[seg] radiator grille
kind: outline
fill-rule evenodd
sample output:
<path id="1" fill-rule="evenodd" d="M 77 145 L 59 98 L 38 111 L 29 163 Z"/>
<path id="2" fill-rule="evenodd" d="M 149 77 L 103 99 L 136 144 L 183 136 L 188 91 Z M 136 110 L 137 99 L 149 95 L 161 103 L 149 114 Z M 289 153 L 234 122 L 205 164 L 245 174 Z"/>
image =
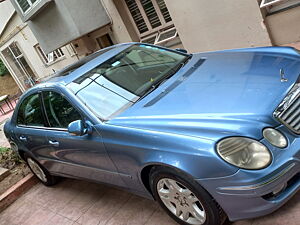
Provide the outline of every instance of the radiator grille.
<path id="1" fill-rule="evenodd" d="M 286 126 L 296 134 L 300 134 L 300 85 L 299 87 L 294 89 L 292 93 L 289 94 L 284 101 L 278 108 L 274 115 L 278 118 L 278 120 Z"/>

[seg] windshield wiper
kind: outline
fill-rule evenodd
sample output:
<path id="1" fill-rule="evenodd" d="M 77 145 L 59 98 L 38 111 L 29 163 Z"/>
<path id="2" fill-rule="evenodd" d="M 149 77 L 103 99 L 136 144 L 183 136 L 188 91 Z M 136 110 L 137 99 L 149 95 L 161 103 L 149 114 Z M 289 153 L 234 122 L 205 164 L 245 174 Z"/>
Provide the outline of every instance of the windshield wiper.
<path id="1" fill-rule="evenodd" d="M 192 55 L 189 55 L 184 62 L 180 63 L 174 68 L 171 69 L 169 74 L 163 77 L 153 84 L 151 86 L 147 91 L 142 94 L 140 98 L 135 102 L 137 102 L 139 101 L 152 92 L 165 82 L 167 80 L 179 71 L 182 67 L 186 65 L 189 60 L 191 59 Z"/>

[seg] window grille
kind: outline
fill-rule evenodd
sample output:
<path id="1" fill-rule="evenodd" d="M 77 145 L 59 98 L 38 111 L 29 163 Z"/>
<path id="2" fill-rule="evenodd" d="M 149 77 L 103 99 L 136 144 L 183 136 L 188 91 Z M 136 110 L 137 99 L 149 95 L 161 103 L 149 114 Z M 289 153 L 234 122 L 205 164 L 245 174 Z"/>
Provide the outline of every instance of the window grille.
<path id="1" fill-rule="evenodd" d="M 16 2 L 22 11 L 23 13 L 24 14 L 31 10 L 40 0 L 16 0 Z"/>
<path id="2" fill-rule="evenodd" d="M 155 35 L 152 34 L 158 33 L 164 30 L 166 30 L 174 26 L 173 22 L 164 0 L 124 0 L 131 18 L 140 36 L 141 40 L 144 40 L 146 36 L 152 43 Z"/>

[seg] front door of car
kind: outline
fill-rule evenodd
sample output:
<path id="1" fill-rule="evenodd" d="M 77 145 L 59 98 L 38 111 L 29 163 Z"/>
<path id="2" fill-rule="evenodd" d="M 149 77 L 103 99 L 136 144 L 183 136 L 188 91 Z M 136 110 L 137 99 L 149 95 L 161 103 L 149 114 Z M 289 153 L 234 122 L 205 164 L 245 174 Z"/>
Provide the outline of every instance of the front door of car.
<path id="1" fill-rule="evenodd" d="M 70 123 L 78 120 L 82 120 L 84 124 L 87 118 L 63 96 L 59 93 L 52 91 L 43 91 L 43 100 L 46 117 L 50 126 L 47 133 L 48 145 L 51 155 L 46 156 L 52 159 L 52 162 L 49 168 L 52 173 L 64 174 L 70 176 L 79 177 L 102 182 L 106 182 L 121 186 L 125 185 L 116 170 L 116 168 L 110 159 L 103 144 L 101 136 L 93 128 L 90 134 L 85 134 L 81 136 L 75 136 L 69 133 L 67 128 Z"/>

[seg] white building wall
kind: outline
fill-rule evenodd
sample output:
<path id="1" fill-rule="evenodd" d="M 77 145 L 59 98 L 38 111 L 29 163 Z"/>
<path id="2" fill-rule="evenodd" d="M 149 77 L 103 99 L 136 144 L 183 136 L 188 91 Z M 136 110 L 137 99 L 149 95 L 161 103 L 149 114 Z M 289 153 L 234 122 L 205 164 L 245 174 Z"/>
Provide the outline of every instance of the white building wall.
<path id="1" fill-rule="evenodd" d="M 208 51 L 237 48 L 264 46 L 268 46 L 272 45 L 268 32 L 264 24 L 264 21 L 257 1 L 253 0 L 190 0 L 186 1 L 178 0 L 165 0 L 167 6 L 177 29 L 182 42 L 184 46 L 189 52 Z"/>
<path id="2" fill-rule="evenodd" d="M 112 22 L 111 26 L 112 32 L 112 38 L 114 42 L 119 43 L 127 42 L 131 42 L 132 40 L 128 31 L 114 3 L 113 0 L 101 0 L 104 6 L 108 13 L 108 14 L 111 18 Z"/>
<path id="3" fill-rule="evenodd" d="M 62 59 L 56 61 L 49 65 L 45 65 L 35 48 L 38 43 L 36 39 L 30 29 L 27 25 L 23 23 L 16 13 L 10 21 L 9 24 L 3 34 L 0 38 L 0 53 L 6 48 L 13 42 L 17 42 L 28 63 L 38 79 L 49 76 L 53 73 L 53 70 L 57 71 L 70 64 L 78 60 L 75 54 L 73 57 L 65 47 L 61 47 L 65 55 Z M 10 68 L 13 78 L 16 78 L 16 76 Z M 20 87 L 20 83 L 18 81 L 17 83 L 22 91 L 25 87 Z M 10 67 L 4 58 L 4 62 L 9 69 Z M 0 55 L 2 59 L 4 55 Z M 0 17 L 1 20 L 1 14 Z"/>
<path id="4" fill-rule="evenodd" d="M 300 6 L 294 8 L 274 14 L 266 17 L 266 22 L 269 28 L 271 37 L 275 45 L 283 45 L 291 43 L 300 42 Z"/>

